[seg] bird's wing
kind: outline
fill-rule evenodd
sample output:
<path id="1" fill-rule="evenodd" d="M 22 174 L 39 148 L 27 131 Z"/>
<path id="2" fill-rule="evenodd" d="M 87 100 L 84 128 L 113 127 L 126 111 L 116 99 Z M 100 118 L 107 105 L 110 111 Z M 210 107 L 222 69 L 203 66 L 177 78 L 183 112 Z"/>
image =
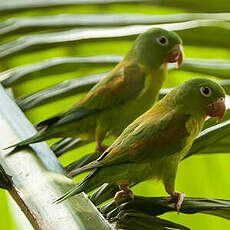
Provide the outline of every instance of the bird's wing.
<path id="1" fill-rule="evenodd" d="M 126 129 L 121 135 L 114 143 L 98 160 L 99 165 L 104 166 L 117 164 L 131 162 L 144 162 L 158 158 L 167 156 L 175 153 L 182 150 L 186 143 L 186 138 L 189 134 L 186 128 L 186 123 L 189 118 L 185 114 L 177 113 L 174 109 L 162 115 L 159 113 L 151 114 L 148 112 L 143 115 L 130 125 Z"/>
<path id="2" fill-rule="evenodd" d="M 55 124 L 53 125 L 62 125 L 70 122 L 74 120 L 78 120 L 86 116 L 119 104 L 125 103 L 127 101 L 137 98 L 142 92 L 145 86 L 145 74 L 136 64 L 132 65 L 126 66 L 122 62 L 115 67 L 115 68 L 106 78 L 101 81 L 88 92 L 85 97 L 84 97 L 72 107 L 67 111 L 57 116 L 54 116 L 54 118 L 48 119 L 38 124 L 39 127 Z"/>
<path id="3" fill-rule="evenodd" d="M 137 65 L 133 65 L 125 66 L 123 62 L 122 62 L 115 67 L 115 68 L 106 78 L 101 81 L 88 92 L 83 98 L 67 111 L 54 116 L 37 124 L 37 127 L 40 128 L 46 127 L 50 125 L 61 125 L 70 122 L 74 120 L 78 120 L 86 116 L 116 105 L 124 103 L 129 100 L 137 98 L 143 90 L 145 86 L 145 74 Z"/>
<path id="4" fill-rule="evenodd" d="M 126 65 L 121 62 L 114 69 L 109 75 L 90 90 L 88 94 L 77 103 L 76 107 L 83 107 L 97 109 L 102 109 L 113 106 L 119 104 L 124 103 L 129 100 L 134 99 L 140 95 L 145 86 L 145 74 L 140 68 L 137 64 L 130 65 Z"/>

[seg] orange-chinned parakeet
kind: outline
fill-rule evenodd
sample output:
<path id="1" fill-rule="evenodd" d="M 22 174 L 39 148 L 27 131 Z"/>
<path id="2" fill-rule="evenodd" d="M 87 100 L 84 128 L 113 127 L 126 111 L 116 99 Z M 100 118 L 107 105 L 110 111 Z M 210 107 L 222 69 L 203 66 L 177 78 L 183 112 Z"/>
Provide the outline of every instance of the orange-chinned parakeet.
<path id="1" fill-rule="evenodd" d="M 160 89 L 165 79 L 167 72 L 167 62 L 178 62 L 178 66 L 183 62 L 182 40 L 175 32 L 168 31 L 158 28 L 152 28 L 138 36 L 130 50 L 121 62 L 109 73 L 107 77 L 94 86 L 85 96 L 68 110 L 41 122 L 36 126 L 40 131 L 35 135 L 30 138 L 12 146 L 22 146 L 56 137 L 79 137 L 83 140 L 96 140 L 98 150 L 103 152 L 104 148 L 102 141 L 106 136 L 111 135 L 118 137 L 124 128 L 145 111 L 150 108 L 157 98 Z"/>
<path id="2" fill-rule="evenodd" d="M 207 79 L 196 78 L 196 79 L 189 80 L 173 90 L 152 108 L 139 117 L 127 127 L 109 148 L 96 160 L 81 168 L 71 172 L 70 175 L 76 175 L 83 172 L 92 170 L 90 174 L 78 185 L 74 187 L 60 198 L 56 202 L 60 202 L 70 197 L 83 191 L 88 192 L 98 187 L 104 183 L 117 183 L 121 191 L 119 191 L 115 196 L 116 203 L 121 195 L 127 194 L 132 198 L 135 196 L 128 186 L 150 179 L 157 179 L 162 181 L 165 187 L 167 193 L 171 195 L 171 198 L 177 198 L 176 208 L 179 210 L 185 194 L 175 192 L 174 186 L 178 164 L 186 154 L 190 148 L 195 138 L 202 129 L 206 116 L 223 118 L 225 111 L 225 93 L 222 87 L 215 82 Z"/>

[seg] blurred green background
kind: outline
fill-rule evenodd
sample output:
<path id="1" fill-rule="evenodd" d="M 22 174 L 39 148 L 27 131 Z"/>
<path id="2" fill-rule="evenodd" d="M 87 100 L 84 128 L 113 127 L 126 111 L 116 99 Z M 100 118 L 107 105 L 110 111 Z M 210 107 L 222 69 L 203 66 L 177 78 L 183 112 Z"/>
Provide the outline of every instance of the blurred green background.
<path id="1" fill-rule="evenodd" d="M 136 3 L 122 3 L 102 5 L 98 4 L 54 7 L 40 9 L 16 10 L 7 12 L 4 8 L 7 4 L 1 4 L 2 0 L 0 2 L 0 13 L 2 22 L 10 18 L 29 17 L 63 14 L 119 14 L 123 13 L 128 14 L 165 15 L 199 12 L 229 12 L 229 1 L 204 1 L 194 0 L 158 1 L 144 4 Z M 177 190 L 185 193 L 190 197 L 203 197 L 210 198 L 229 199 L 230 195 L 229 168 L 230 155 L 220 153 L 213 155 L 196 155 L 187 159 L 180 164 L 177 176 L 176 185 Z M 19 66 L 34 63 L 54 57 L 77 56 L 89 56 L 107 54 L 113 54 L 124 55 L 128 50 L 134 39 L 133 37 L 128 39 L 114 39 L 92 40 L 53 47 L 50 45 L 47 49 L 35 50 L 31 50 L 6 57 L 0 58 L 0 70 L 3 71 Z M 14 87 L 14 93 L 16 97 L 28 94 L 71 78 L 109 71 L 113 68 L 114 64 L 107 64 L 103 66 L 85 65 L 81 65 L 73 72 L 64 74 L 52 75 L 48 77 L 34 79 L 21 83 Z M 229 37 L 221 37 L 222 33 L 212 33 L 210 40 L 216 37 L 216 45 L 203 42 L 202 46 L 196 38 L 199 33 L 194 37 L 194 44 L 190 41 L 186 43 L 187 37 L 184 37 L 184 52 L 186 58 L 223 59 L 230 59 L 230 46 Z M 199 230 L 206 229 L 212 230 L 221 229 L 230 229 L 230 221 L 216 217 L 202 214 L 188 215 L 170 213 L 162 216 L 162 217 L 184 225 L 193 229 Z M 31 122 L 35 123 L 41 120 L 66 109 L 82 96 L 82 94 L 73 96 L 32 109 L 26 113 Z M 24 230 L 25 226 L 20 225 L 12 212 L 12 207 L 9 203 L 6 192 L 1 190 L 0 193 L 1 200 L 0 213 L 1 218 L 0 225 L 0 229 L 20 229 Z M 166 194 L 162 185 L 153 181 L 149 181 L 138 185 L 134 189 L 134 193 L 143 196 L 165 196 Z M 0 57 L 1 55 L 1 48 L 6 44 L 17 39 L 22 36 L 44 33 L 52 33 L 59 30 L 68 32 L 71 28 L 44 29 L 38 30 L 21 32 L 20 29 L 16 34 L 12 34 L 7 36 L 0 36 Z M 170 72 L 164 87 L 174 87 L 188 79 L 194 77 L 213 77 L 199 74 L 180 71 L 178 72 Z M 93 151 L 95 147 L 94 143 L 69 152 L 60 158 L 61 162 L 65 165 L 82 156 Z M 229 47 L 221 42 L 227 39 Z M 1 31 L 5 23 L 0 23 L 0 33 Z M 53 140 L 48 143 L 54 143 L 57 140 Z M 79 181 L 83 176 L 78 178 Z"/>

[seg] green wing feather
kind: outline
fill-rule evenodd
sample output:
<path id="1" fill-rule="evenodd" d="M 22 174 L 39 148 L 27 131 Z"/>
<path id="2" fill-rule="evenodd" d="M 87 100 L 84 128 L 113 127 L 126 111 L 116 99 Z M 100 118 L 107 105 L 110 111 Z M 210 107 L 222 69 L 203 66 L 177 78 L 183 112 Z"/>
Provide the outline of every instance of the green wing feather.
<path id="1" fill-rule="evenodd" d="M 188 117 L 183 114 L 177 113 L 174 109 L 164 114 L 159 120 L 158 113 L 156 113 L 155 117 L 149 114 L 149 111 L 140 117 L 126 129 L 119 138 L 114 143 L 107 151 L 111 151 L 101 161 L 101 165 L 106 166 L 112 164 L 131 162 L 134 163 L 149 162 L 149 160 L 154 160 L 154 158 L 158 158 L 173 154 L 179 151 L 184 147 L 186 138 L 189 134 L 186 128 L 186 122 Z"/>
<path id="2" fill-rule="evenodd" d="M 186 122 L 189 118 L 182 113 L 179 113 L 175 110 L 166 111 L 163 115 L 161 110 L 159 111 L 152 109 L 141 116 L 128 126 L 112 145 L 103 153 L 101 157 L 97 160 L 79 169 L 71 171 L 70 175 L 74 176 L 78 174 L 95 168 L 127 163 L 142 163 L 146 162 L 173 154 L 182 150 L 186 143 L 186 139 L 189 135 L 186 126 Z M 161 113 L 161 119 L 158 118 Z"/>
<path id="3" fill-rule="evenodd" d="M 125 61 L 121 61 L 115 68 L 105 79 L 100 82 L 88 92 L 84 98 L 83 98 L 67 111 L 56 115 L 45 120 L 37 124 L 36 126 L 40 132 L 30 138 L 23 141 L 7 147 L 8 148 L 20 146 L 24 146 L 29 144 L 41 141 L 54 137 L 63 131 L 57 128 L 70 122 L 80 120 L 85 117 L 91 115 L 108 108 L 120 104 L 124 103 L 130 100 L 138 97 L 142 92 L 145 86 L 145 73 L 135 64 L 131 65 L 127 65 Z"/>
<path id="4" fill-rule="evenodd" d="M 133 99 L 137 98 L 141 93 L 145 86 L 145 73 L 136 65 L 126 65 L 124 61 L 119 63 L 115 68 L 106 78 L 101 81 L 88 92 L 85 97 L 84 97 L 67 111 L 65 112 L 43 121 L 37 125 L 40 128 L 51 125 L 59 126 L 82 118 L 97 112 L 119 104 L 121 104 Z"/>

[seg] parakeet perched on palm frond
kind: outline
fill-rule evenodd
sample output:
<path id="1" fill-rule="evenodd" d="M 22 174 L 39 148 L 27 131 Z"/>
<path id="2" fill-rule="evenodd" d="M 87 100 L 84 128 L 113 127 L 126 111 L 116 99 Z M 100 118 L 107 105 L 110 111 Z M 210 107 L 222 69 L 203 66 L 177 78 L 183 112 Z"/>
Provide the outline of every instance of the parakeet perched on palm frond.
<path id="1" fill-rule="evenodd" d="M 77 137 L 83 140 L 96 140 L 97 144 L 97 150 L 102 152 L 106 149 L 102 142 L 106 136 L 111 135 L 116 137 L 120 135 L 124 128 L 140 115 L 151 107 L 157 98 L 160 90 L 167 74 L 167 63 L 172 62 L 177 62 L 179 67 L 183 61 L 182 41 L 176 33 L 159 28 L 152 28 L 138 36 L 130 50 L 121 62 L 109 73 L 107 77 L 98 83 L 79 101 L 68 110 L 43 121 L 37 125 L 39 132 L 35 135 L 25 140 L 10 147 L 18 147 L 58 137 Z"/>
<path id="2" fill-rule="evenodd" d="M 74 187 L 60 198 L 56 202 L 60 202 L 72 196 L 81 192 L 88 192 L 100 186 L 104 183 L 117 183 L 121 191 L 120 190 L 115 196 L 116 203 L 123 194 L 127 194 L 134 199 L 134 194 L 128 187 L 132 185 L 146 180 L 153 179 L 161 180 L 165 187 L 166 192 L 171 195 L 171 198 L 177 198 L 176 208 L 178 212 L 186 194 L 175 192 L 175 181 L 178 164 L 183 157 L 187 154 L 195 138 L 202 129 L 205 119 L 208 115 L 220 119 L 225 115 L 225 91 L 219 84 L 213 81 L 206 79 L 195 78 L 187 81 L 173 90 L 168 94 L 152 108 L 139 117 L 127 127 L 111 146 L 96 160 L 70 173 L 71 176 L 88 171 L 92 171 L 82 182 Z"/>

